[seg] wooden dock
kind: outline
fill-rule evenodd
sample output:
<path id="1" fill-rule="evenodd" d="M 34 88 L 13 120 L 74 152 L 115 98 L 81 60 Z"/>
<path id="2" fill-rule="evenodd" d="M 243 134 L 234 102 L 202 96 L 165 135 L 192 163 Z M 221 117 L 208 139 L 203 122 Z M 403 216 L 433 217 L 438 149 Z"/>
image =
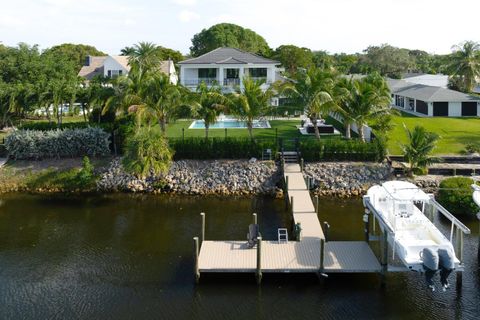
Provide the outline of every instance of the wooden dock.
<path id="1" fill-rule="evenodd" d="M 259 283 L 263 273 L 340 273 L 379 272 L 383 269 L 366 241 L 326 241 L 315 207 L 304 179 L 301 166 L 297 164 L 284 164 L 285 194 L 295 224 L 299 224 L 301 228 L 301 237 L 298 241 L 279 242 L 275 240 L 263 240 L 260 236 L 258 245 L 254 248 L 247 248 L 247 240 L 233 241 L 213 241 L 203 240 L 205 227 L 203 215 L 202 239 L 195 238 L 195 250 L 196 258 L 195 273 L 198 281 L 201 273 L 208 273 L 221 272 L 228 273 L 243 272 L 256 273 Z"/>

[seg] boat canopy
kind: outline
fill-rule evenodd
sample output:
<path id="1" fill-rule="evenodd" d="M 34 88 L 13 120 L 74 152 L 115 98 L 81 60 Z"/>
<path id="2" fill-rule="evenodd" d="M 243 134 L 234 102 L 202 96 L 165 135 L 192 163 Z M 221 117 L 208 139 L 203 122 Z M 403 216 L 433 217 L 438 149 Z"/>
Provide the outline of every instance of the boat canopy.
<path id="1" fill-rule="evenodd" d="M 428 195 L 415 185 L 411 183 L 403 181 L 390 181 L 382 184 L 382 186 L 385 190 L 394 200 L 399 201 L 429 201 L 430 199 L 429 195 Z"/>

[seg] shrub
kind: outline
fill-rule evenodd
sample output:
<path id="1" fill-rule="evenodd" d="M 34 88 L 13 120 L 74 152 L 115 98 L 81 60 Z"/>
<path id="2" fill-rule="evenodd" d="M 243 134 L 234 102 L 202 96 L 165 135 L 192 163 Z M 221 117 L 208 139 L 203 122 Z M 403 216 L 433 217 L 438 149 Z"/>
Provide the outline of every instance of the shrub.
<path id="1" fill-rule="evenodd" d="M 94 175 L 94 168 L 90 161 L 90 160 L 86 155 L 83 159 L 82 167 L 78 173 L 78 179 L 80 184 L 83 185 L 87 185 L 92 179 Z"/>
<path id="2" fill-rule="evenodd" d="M 184 159 L 244 159 L 254 157 L 261 158 L 262 154 L 265 149 L 271 149 L 273 156 L 277 150 L 275 139 L 258 139 L 253 141 L 249 138 L 228 138 L 196 138 L 174 139 L 169 140 L 171 146 L 175 151 L 175 160 Z"/>
<path id="3" fill-rule="evenodd" d="M 470 154 L 475 153 L 480 153 L 480 144 L 478 143 L 470 143 L 466 145 L 465 148 L 466 153 Z"/>
<path id="4" fill-rule="evenodd" d="M 478 211 L 478 207 L 473 203 L 471 186 L 474 182 L 471 178 L 463 177 L 454 177 L 452 178 L 448 178 L 442 181 L 440 185 L 438 200 L 443 206 L 453 214 L 462 215 L 469 215 L 474 214 Z"/>
<path id="5" fill-rule="evenodd" d="M 75 157 L 88 155 L 89 156 L 103 156 L 109 154 L 109 134 L 99 128 L 86 128 L 82 129 L 61 129 L 46 131 L 20 130 L 12 132 L 6 139 L 5 144 L 9 157 L 15 159 L 33 159 L 52 158 Z"/>
<path id="6" fill-rule="evenodd" d="M 384 141 L 377 139 L 371 143 L 365 143 L 358 140 L 352 140 L 330 139 L 318 140 L 308 139 L 300 142 L 300 152 L 305 161 L 374 161 L 381 162 L 385 157 L 385 150 Z"/>
<path id="7" fill-rule="evenodd" d="M 63 123 L 59 125 L 57 123 L 53 122 L 28 122 L 21 124 L 18 128 L 21 130 L 32 130 L 47 131 L 61 129 L 71 129 L 86 128 L 92 126 L 88 123 L 82 122 L 73 122 Z"/>
<path id="8" fill-rule="evenodd" d="M 125 155 L 123 159 L 123 164 L 126 170 L 139 176 L 144 178 L 151 174 L 158 174 L 166 172 L 169 169 L 173 155 L 167 141 L 160 132 L 149 128 L 139 128 L 136 133 L 127 139 Z"/>

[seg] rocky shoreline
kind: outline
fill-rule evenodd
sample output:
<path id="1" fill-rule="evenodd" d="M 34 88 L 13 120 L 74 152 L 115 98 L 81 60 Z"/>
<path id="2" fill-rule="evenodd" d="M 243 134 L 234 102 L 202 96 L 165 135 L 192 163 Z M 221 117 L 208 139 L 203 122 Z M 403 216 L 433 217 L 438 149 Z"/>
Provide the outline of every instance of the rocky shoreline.
<path id="1" fill-rule="evenodd" d="M 283 183 L 281 169 L 278 163 L 272 161 L 244 160 L 225 160 L 203 161 L 187 160 L 174 162 L 166 175 L 158 176 L 151 176 L 145 179 L 140 179 L 124 171 L 119 157 L 109 160 L 95 170 L 98 179 L 89 190 L 74 190 L 75 193 L 89 192 L 104 193 L 118 192 L 189 195 L 195 195 L 244 196 L 265 195 L 279 198 L 283 197 Z M 397 178 L 393 175 L 393 171 L 388 163 L 334 162 L 320 162 L 305 164 L 304 176 L 314 194 L 320 196 L 346 198 L 362 196 L 373 185 Z M 3 180 L 0 188 L 0 192 L 17 192 L 52 193 L 73 192 L 61 188 L 43 187 L 32 189 L 15 171 L 8 174 L 0 172 L 0 176 Z M 421 176 L 412 181 L 427 192 L 435 194 L 441 181 L 447 177 L 439 176 Z M 46 166 L 39 161 L 38 166 L 41 171 Z"/>

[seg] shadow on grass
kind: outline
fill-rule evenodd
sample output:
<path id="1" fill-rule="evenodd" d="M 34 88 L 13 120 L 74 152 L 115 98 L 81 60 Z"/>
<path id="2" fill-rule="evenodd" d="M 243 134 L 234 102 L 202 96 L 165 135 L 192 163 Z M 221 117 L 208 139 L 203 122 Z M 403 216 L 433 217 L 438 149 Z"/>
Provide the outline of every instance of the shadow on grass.
<path id="1" fill-rule="evenodd" d="M 48 169 L 37 173 L 31 174 L 27 179 L 26 185 L 31 190 L 45 189 L 63 191 L 67 192 L 72 191 L 89 191 L 95 189 L 95 177 L 84 178 L 81 174 L 81 169 L 75 169 L 60 171 L 52 169 Z"/>

